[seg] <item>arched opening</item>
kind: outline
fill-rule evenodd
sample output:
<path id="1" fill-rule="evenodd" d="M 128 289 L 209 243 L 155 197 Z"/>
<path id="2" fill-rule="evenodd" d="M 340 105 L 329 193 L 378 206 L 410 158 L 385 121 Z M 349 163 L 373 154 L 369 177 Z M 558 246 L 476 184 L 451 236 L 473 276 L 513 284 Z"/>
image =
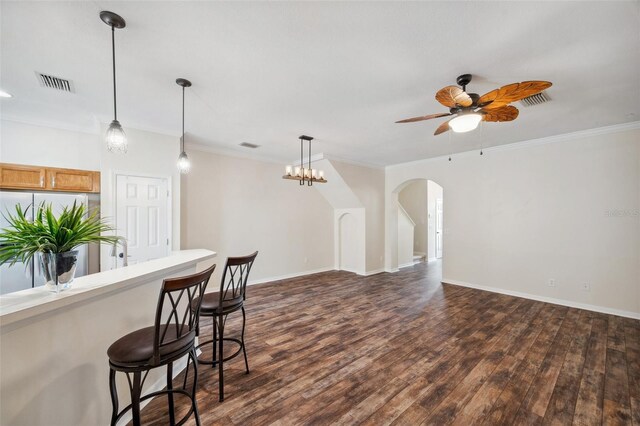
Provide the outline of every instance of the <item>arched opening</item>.
<path id="1" fill-rule="evenodd" d="M 354 215 L 350 213 L 345 213 L 338 219 L 339 233 L 339 241 L 338 248 L 339 252 L 338 259 L 338 269 L 353 272 L 358 272 L 359 267 L 358 244 L 358 222 Z"/>
<path id="2" fill-rule="evenodd" d="M 424 261 L 432 262 L 434 267 L 441 268 L 441 261 L 444 256 L 445 237 L 444 226 L 444 188 L 434 181 L 424 178 L 406 180 L 396 188 L 392 193 L 396 205 L 393 212 L 395 217 L 393 222 L 396 229 L 395 236 L 397 240 L 391 243 L 397 246 L 394 259 L 398 268 L 411 266 Z"/>

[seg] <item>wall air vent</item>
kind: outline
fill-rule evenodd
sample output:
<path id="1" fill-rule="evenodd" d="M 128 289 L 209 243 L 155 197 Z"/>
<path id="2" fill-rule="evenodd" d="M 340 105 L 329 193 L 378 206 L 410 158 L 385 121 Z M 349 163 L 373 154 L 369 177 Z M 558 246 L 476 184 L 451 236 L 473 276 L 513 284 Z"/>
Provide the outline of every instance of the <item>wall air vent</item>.
<path id="1" fill-rule="evenodd" d="M 71 93 L 75 93 L 74 85 L 72 81 L 49 75 L 37 72 L 36 71 L 36 76 L 38 80 L 41 87 L 44 87 Z"/>
<path id="2" fill-rule="evenodd" d="M 520 104 L 525 107 L 528 107 L 537 105 L 549 102 L 551 99 L 544 91 L 539 93 L 525 98 L 520 101 Z"/>
<path id="3" fill-rule="evenodd" d="M 240 146 L 248 148 L 254 149 L 259 147 L 259 145 L 254 144 L 246 142 L 242 142 L 244 143 L 240 143 Z"/>

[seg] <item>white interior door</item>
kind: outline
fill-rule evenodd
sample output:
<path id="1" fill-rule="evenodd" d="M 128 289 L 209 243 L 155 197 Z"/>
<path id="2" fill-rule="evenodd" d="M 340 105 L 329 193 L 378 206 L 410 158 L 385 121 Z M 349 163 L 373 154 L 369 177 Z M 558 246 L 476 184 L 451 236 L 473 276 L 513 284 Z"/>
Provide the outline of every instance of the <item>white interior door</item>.
<path id="1" fill-rule="evenodd" d="M 443 234 L 443 198 L 437 198 L 436 201 L 436 258 L 442 258 Z"/>
<path id="2" fill-rule="evenodd" d="M 128 246 L 128 264 L 134 264 L 167 256 L 169 252 L 169 221 L 168 208 L 170 197 L 167 178 L 159 178 L 123 175 L 118 174 L 116 178 L 116 222 L 117 234 L 126 238 Z M 122 267 L 124 253 L 120 246 L 117 251 L 117 265 Z"/>

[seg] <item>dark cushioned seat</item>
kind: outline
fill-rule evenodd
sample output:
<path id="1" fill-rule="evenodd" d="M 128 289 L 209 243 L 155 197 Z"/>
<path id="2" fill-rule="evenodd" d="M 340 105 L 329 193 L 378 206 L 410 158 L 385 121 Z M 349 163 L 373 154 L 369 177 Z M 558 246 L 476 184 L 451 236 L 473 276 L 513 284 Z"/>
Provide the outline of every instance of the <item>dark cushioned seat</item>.
<path id="1" fill-rule="evenodd" d="M 155 326 L 140 329 L 126 335 L 116 341 L 108 348 L 107 353 L 109 359 L 113 364 L 130 366 L 133 365 L 151 365 L 153 356 L 155 332 Z M 181 351 L 193 343 L 195 335 L 195 331 L 189 332 L 188 327 L 184 327 L 183 334 L 178 340 L 160 348 L 160 357 L 164 358 Z M 174 325 L 170 325 L 166 333 L 165 340 L 167 341 L 175 339 L 177 335 L 177 327 Z"/>
<path id="2" fill-rule="evenodd" d="M 209 293 L 204 295 L 200 309 L 200 313 L 205 315 L 209 314 L 210 315 L 217 311 L 219 306 L 219 293 Z M 240 296 L 227 300 L 223 300 L 223 313 L 226 313 L 234 311 L 238 309 L 242 306 L 243 302 L 243 295 L 238 295 Z M 197 301 L 193 302 L 197 305 Z"/>

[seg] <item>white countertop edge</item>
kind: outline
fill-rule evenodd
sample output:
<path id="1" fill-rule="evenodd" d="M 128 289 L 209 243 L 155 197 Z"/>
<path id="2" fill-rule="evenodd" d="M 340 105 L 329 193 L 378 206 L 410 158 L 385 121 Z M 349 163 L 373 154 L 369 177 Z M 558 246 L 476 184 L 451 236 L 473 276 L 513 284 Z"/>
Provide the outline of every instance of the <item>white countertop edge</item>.
<path id="1" fill-rule="evenodd" d="M 216 257 L 216 252 L 204 249 L 174 251 L 167 257 L 125 267 L 76 278 L 73 282 L 71 288 L 58 294 L 53 293 L 42 287 L 33 288 L 0 296 L 0 328 L 42 314 L 106 294 L 168 276 L 178 271 L 193 266 L 198 263 Z"/>

